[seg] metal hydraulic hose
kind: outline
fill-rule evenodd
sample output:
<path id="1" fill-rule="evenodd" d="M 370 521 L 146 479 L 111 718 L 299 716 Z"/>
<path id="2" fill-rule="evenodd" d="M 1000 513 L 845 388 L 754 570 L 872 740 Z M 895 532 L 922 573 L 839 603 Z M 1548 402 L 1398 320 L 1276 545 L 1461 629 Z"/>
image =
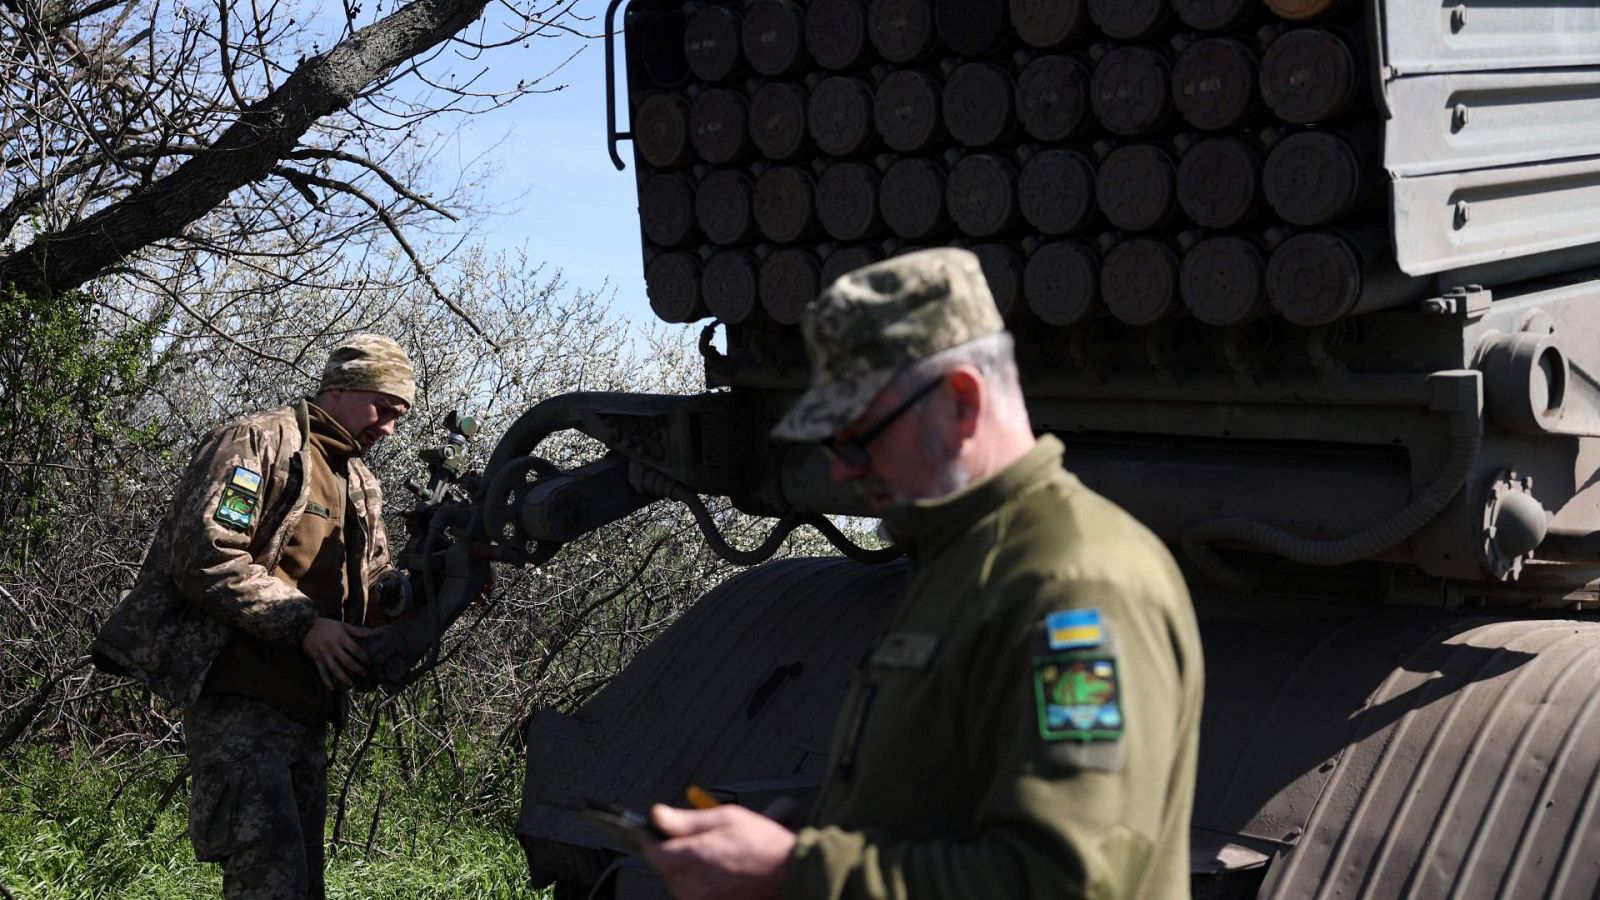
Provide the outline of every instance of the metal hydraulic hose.
<path id="1" fill-rule="evenodd" d="M 1181 537 L 1185 552 L 1197 568 L 1218 585 L 1229 590 L 1248 591 L 1254 586 L 1255 576 L 1223 561 L 1210 546 L 1222 541 L 1250 546 L 1302 564 L 1330 566 L 1368 558 L 1399 544 L 1437 516 L 1461 489 L 1471 473 L 1482 442 L 1481 429 L 1456 436 L 1449 459 L 1426 489 L 1391 519 L 1359 533 L 1336 539 L 1311 539 L 1261 521 L 1238 518 L 1224 518 L 1201 521 L 1189 527 Z"/>
<path id="2" fill-rule="evenodd" d="M 821 514 L 790 515 L 778 521 L 761 545 L 751 550 L 741 550 L 732 546 L 721 533 L 704 503 L 693 489 L 658 471 L 640 465 L 630 474 L 636 485 L 646 492 L 683 503 L 688 507 L 708 545 L 721 558 L 736 565 L 753 566 L 769 560 L 791 533 L 801 525 L 810 525 L 846 557 L 858 562 L 870 564 L 889 562 L 902 554 L 895 546 L 878 550 L 867 550 L 854 544 Z"/>

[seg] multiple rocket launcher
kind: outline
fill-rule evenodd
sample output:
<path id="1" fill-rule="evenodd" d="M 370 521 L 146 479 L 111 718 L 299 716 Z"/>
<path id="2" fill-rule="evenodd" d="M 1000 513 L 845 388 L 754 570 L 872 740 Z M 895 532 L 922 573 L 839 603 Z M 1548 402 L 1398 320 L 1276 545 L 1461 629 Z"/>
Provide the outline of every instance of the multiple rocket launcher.
<path id="1" fill-rule="evenodd" d="M 666 321 L 797 322 L 802 307 L 831 277 L 883 257 L 930 245 L 963 244 L 978 252 L 1005 317 L 1064 327 L 1107 316 L 1137 327 L 1184 315 L 1218 327 L 1276 314 L 1298 325 L 1323 325 L 1354 313 L 1414 300 L 1425 287 L 1373 276 L 1394 266 L 1385 218 L 1381 141 L 1359 4 L 1244 0 L 1002 0 L 943 2 L 932 0 L 758 0 L 676 6 L 637 20 L 641 33 L 631 35 L 630 95 L 649 294 L 654 311 Z"/>

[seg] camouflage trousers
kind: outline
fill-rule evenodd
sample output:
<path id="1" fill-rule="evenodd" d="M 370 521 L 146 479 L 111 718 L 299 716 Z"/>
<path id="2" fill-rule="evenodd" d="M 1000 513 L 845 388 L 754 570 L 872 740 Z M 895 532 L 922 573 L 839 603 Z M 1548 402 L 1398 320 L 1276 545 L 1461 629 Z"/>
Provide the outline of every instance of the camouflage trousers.
<path id="1" fill-rule="evenodd" d="M 183 723 L 193 785 L 190 804 L 190 836 L 197 860 L 223 864 L 224 895 L 231 900 L 319 900 L 323 898 L 324 825 L 327 805 L 325 726 L 309 726 L 256 699 L 227 695 L 205 695 L 185 712 Z"/>

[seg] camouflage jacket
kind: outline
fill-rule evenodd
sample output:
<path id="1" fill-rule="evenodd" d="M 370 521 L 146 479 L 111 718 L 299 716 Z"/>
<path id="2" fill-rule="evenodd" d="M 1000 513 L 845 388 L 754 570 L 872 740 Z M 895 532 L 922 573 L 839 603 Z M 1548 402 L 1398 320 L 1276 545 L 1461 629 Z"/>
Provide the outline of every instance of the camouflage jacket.
<path id="1" fill-rule="evenodd" d="M 201 441 L 180 480 L 169 509 L 147 553 L 136 582 L 111 613 L 90 648 L 96 664 L 102 671 L 134 677 L 169 702 L 186 707 L 198 698 L 212 664 L 236 629 L 274 643 L 298 646 L 318 615 L 314 601 L 273 574 L 284 548 L 306 508 L 308 497 L 304 455 L 308 427 L 305 400 L 248 416 L 214 430 Z M 388 544 L 381 518 L 382 493 L 377 479 L 358 457 L 348 460 L 349 506 L 361 526 L 350 533 L 352 555 L 360 561 L 361 577 L 352 583 L 369 586 L 388 569 Z M 240 503 L 241 488 L 248 488 L 253 476 L 259 478 L 253 496 Z M 222 511 L 225 500 L 238 509 Z"/>

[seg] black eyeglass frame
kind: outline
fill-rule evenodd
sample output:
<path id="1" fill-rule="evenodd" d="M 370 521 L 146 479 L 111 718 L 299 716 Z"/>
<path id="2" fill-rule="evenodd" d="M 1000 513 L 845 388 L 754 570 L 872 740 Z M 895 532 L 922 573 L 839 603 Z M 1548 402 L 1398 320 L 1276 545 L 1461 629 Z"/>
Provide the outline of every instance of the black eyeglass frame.
<path id="1" fill-rule="evenodd" d="M 819 443 L 825 453 L 853 468 L 860 469 L 868 467 L 872 459 L 868 446 L 899 418 L 945 382 L 944 376 L 940 376 L 924 385 L 908 396 L 869 428 L 849 438 L 839 440 L 832 436 L 822 439 Z"/>

